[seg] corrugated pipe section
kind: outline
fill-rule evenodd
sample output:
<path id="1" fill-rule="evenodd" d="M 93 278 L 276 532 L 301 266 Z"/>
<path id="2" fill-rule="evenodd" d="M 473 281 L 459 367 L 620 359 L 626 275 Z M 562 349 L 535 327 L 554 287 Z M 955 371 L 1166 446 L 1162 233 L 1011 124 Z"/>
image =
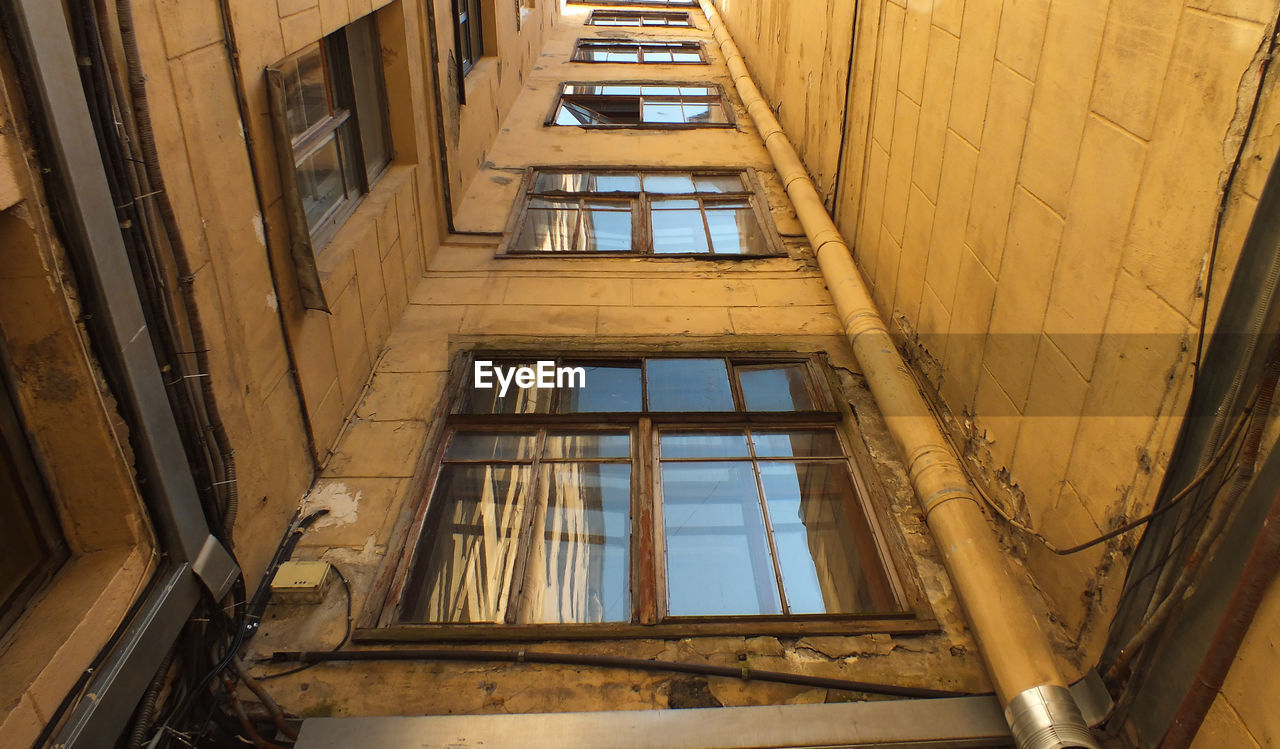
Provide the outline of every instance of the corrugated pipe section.
<path id="1" fill-rule="evenodd" d="M 845 331 L 869 386 L 908 469 L 909 477 L 976 636 L 1018 748 L 1025 749 L 1099 749 L 1054 660 L 1046 637 L 1022 593 L 956 457 L 952 453 L 907 369 L 852 259 L 851 252 L 828 213 L 796 151 L 752 79 L 741 54 L 710 0 L 699 0 L 725 58 L 736 89 L 756 125 L 814 251 Z"/>

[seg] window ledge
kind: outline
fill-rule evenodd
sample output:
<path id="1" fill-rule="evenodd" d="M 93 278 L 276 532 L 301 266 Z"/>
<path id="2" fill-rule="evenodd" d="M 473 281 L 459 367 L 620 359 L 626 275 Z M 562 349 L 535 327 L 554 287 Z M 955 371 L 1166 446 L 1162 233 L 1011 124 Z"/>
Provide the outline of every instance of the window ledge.
<path id="1" fill-rule="evenodd" d="M 373 229 L 388 203 L 414 174 L 416 166 L 412 164 L 393 164 L 387 167 L 367 194 L 362 196 L 353 211 L 329 241 L 316 255 L 316 266 L 326 298 L 331 301 L 335 300 L 354 278 L 355 270 L 354 249 L 367 232 Z"/>
<path id="2" fill-rule="evenodd" d="M 492 55 L 485 55 L 478 60 L 464 76 L 464 88 L 466 101 L 463 106 L 471 102 L 473 93 L 478 86 L 485 85 L 489 79 L 496 76 L 498 65 L 497 57 Z"/>
<path id="3" fill-rule="evenodd" d="M 497 641 L 606 640 L 623 639 L 681 639 L 691 637 L 748 636 L 771 636 L 792 637 L 819 635 L 852 636 L 870 634 L 918 635 L 940 632 L 941 628 L 936 620 L 905 614 L 898 616 L 875 616 L 811 619 L 773 619 L 754 617 L 715 621 L 678 621 L 649 625 L 627 623 L 490 625 L 482 624 L 401 624 L 375 628 L 356 628 L 352 638 L 354 642 Z"/>
<path id="4" fill-rule="evenodd" d="M 45 719 L 54 714 L 62 700 L 111 637 L 153 571 L 153 556 L 136 545 L 86 554 L 71 559 L 49 587 L 16 624 L 0 652 L 0 716 L 0 734 L 17 746 L 35 742 Z"/>

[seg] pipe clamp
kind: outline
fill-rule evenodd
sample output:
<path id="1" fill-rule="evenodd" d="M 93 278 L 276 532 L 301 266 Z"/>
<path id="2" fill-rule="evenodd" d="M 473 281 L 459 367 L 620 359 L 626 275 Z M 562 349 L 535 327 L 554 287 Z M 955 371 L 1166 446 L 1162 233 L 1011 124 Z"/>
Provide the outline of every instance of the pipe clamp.
<path id="1" fill-rule="evenodd" d="M 1069 689 L 1054 685 L 1042 685 L 1025 690 L 1018 694 L 1009 702 L 1004 711 L 1005 717 L 1010 726 L 1016 745 L 1020 749 L 1101 749 L 1093 737 Z"/>

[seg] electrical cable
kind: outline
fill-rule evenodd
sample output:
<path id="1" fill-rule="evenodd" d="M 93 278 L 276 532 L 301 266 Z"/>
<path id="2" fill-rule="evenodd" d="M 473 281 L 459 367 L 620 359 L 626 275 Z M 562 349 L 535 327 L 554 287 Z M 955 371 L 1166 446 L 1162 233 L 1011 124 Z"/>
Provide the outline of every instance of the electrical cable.
<path id="1" fill-rule="evenodd" d="M 1050 552 L 1063 556 L 1078 553 L 1135 529 L 1166 513 L 1193 493 L 1213 472 L 1222 461 L 1234 440 L 1247 421 L 1250 411 L 1246 409 L 1234 425 L 1230 434 L 1210 461 L 1187 485 L 1163 505 L 1137 518 L 1087 541 L 1068 548 L 1060 548 L 1038 531 L 1017 520 L 989 495 L 964 460 L 958 461 L 978 495 L 988 507 L 1011 526 L 1036 540 Z M 955 453 L 959 455 L 965 454 L 955 442 L 949 429 L 943 428 L 941 431 Z M 926 395 L 924 399 L 940 424 L 945 423 L 932 400 Z M 912 367 L 906 367 L 923 394 L 928 394 L 927 390 Z"/>
<path id="2" fill-rule="evenodd" d="M 726 666 L 593 654 L 516 650 L 476 650 L 461 648 L 433 649 L 319 651 L 281 651 L 274 654 L 273 660 L 284 662 L 302 662 L 313 665 L 317 662 L 344 661 L 408 661 L 431 660 L 460 661 L 486 661 L 567 665 L 683 673 L 772 682 L 871 694 L 878 694 L 923 699 L 968 696 L 970 692 L 903 686 L 756 669 L 745 666 Z"/>
<path id="3" fill-rule="evenodd" d="M 352 604 L 352 591 L 348 580 L 337 567 L 331 564 L 332 567 L 345 591 L 346 601 L 346 624 L 343 638 L 329 651 L 336 653 L 349 642 L 352 632 L 353 625 Z M 267 681 L 292 675 L 314 667 L 320 661 L 315 661 L 285 671 L 273 673 L 265 676 L 255 677 L 258 681 Z"/>

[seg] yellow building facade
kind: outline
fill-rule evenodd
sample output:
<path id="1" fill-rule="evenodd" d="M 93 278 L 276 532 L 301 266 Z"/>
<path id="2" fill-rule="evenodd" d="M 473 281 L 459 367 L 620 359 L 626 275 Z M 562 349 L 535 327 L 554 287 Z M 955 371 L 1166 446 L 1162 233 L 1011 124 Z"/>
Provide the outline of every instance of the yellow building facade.
<path id="1" fill-rule="evenodd" d="M 1276 2 L 914 2 L 357 0 L 39 2 L 6 1 L 0 72 L 0 265 L 7 578 L 0 661 L 3 733 L 17 745 L 276 745 L 781 746 L 785 745 L 1270 746 L 1280 735 L 1263 676 L 1275 663 L 1280 594 L 1266 571 L 1266 515 L 1280 478 L 1269 402 L 1274 380 L 1275 161 L 1280 123 L 1273 71 Z M 555 387 L 514 371 L 541 361 L 565 369 Z M 323 562 L 316 582 L 285 562 Z"/>

